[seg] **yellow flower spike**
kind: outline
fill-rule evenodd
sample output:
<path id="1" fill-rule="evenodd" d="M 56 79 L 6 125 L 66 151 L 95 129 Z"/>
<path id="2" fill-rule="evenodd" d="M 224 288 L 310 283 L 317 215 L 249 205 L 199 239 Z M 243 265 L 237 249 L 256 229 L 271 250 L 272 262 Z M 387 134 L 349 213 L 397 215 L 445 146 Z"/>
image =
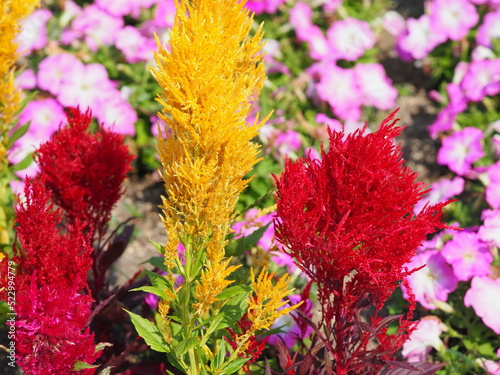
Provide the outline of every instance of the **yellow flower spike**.
<path id="1" fill-rule="evenodd" d="M 240 266 L 229 266 L 231 258 L 226 259 L 214 259 L 214 262 L 209 262 L 206 270 L 202 271 L 201 279 L 198 283 L 196 287 L 195 297 L 197 301 L 193 306 L 198 316 L 202 317 L 207 313 L 212 305 L 218 301 L 217 295 L 221 293 L 225 288 L 233 282 L 232 280 L 225 280 L 229 275 Z"/>
<path id="2" fill-rule="evenodd" d="M 18 55 L 17 51 L 18 47 L 18 43 L 15 38 L 21 30 L 21 21 L 25 19 L 39 4 L 40 0 L 2 0 L 0 4 L 0 142 L 4 145 L 3 150 L 7 144 L 7 134 L 11 127 L 20 108 L 21 96 L 15 85 L 14 76 L 14 65 Z"/>
<path id="3" fill-rule="evenodd" d="M 263 121 L 252 124 L 247 124 L 252 102 L 258 97 L 265 79 L 264 65 L 262 61 L 262 33 L 260 29 L 253 38 L 247 37 L 253 21 L 243 4 L 235 0 L 195 0 L 176 2 L 177 14 L 175 24 L 170 34 L 170 52 L 158 42 L 159 49 L 155 55 L 157 68 L 152 70 L 153 75 L 163 90 L 158 100 L 164 107 L 159 115 L 169 128 L 165 135 L 158 136 L 158 151 L 163 166 L 162 177 L 165 183 L 167 195 L 162 206 L 164 216 L 170 219 L 164 221 L 168 233 L 175 233 L 168 226 L 201 238 L 211 237 L 207 257 L 212 263 L 223 258 L 223 241 L 229 230 L 238 196 L 249 183 L 244 177 L 257 161 L 258 146 L 250 141 L 256 136 Z"/>
<path id="4" fill-rule="evenodd" d="M 251 275 L 253 291 L 254 295 L 250 297 L 248 311 L 248 317 L 252 324 L 251 330 L 252 334 L 262 329 L 269 329 L 275 321 L 275 320 L 300 306 L 302 302 L 298 304 L 278 310 L 287 303 L 284 299 L 293 289 L 289 290 L 287 289 L 290 277 L 287 273 L 279 279 L 275 286 L 272 281 L 274 274 L 270 274 L 266 271 L 262 271 L 256 281 L 253 272 L 251 268 Z"/>

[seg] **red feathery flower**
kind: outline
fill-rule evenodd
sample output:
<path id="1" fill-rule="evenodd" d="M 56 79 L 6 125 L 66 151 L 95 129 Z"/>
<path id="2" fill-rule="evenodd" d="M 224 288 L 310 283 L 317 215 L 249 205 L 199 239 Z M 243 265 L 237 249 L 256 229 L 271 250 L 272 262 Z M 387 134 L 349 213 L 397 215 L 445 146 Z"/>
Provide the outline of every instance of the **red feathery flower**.
<path id="1" fill-rule="evenodd" d="M 277 181 L 277 212 L 275 224 L 277 238 L 285 247 L 285 251 L 296 259 L 297 264 L 311 279 L 326 287 L 337 289 L 348 275 L 351 280 L 346 284 L 346 289 L 360 289 L 376 298 L 377 303 L 383 303 L 394 289 L 397 282 L 410 273 L 404 265 L 409 262 L 426 236 L 445 226 L 440 221 L 442 208 L 446 203 L 425 207 L 418 216 L 413 214 L 413 208 L 425 192 L 422 188 L 423 183 L 415 182 L 416 174 L 403 164 L 401 147 L 394 144 L 394 139 L 401 133 L 401 128 L 395 127 L 394 111 L 381 125 L 377 132 L 364 135 L 361 129 L 347 136 L 342 132 L 329 131 L 330 143 L 328 152 L 322 149 L 322 160 L 313 160 L 308 157 L 294 162 L 287 160 L 283 174 Z"/>
<path id="2" fill-rule="evenodd" d="M 90 243 L 90 234 L 83 234 L 83 225 L 78 221 L 66 225 L 64 230 L 61 226 L 63 219 L 63 213 L 60 209 L 54 210 L 53 206 L 49 201 L 51 195 L 45 186 L 43 176 L 38 176 L 32 181 L 25 179 L 25 201 L 20 203 L 16 209 L 16 231 L 18 242 L 14 246 L 15 257 L 13 259 L 18 266 L 18 274 L 31 276 L 36 273 L 37 285 L 41 286 L 61 283 L 71 286 L 77 292 L 82 290 L 86 286 L 87 273 L 92 264 L 90 256 L 93 249 Z M 19 283 L 28 280 L 24 277 L 18 280 L 18 290 L 22 291 L 25 287 Z"/>
<path id="3" fill-rule="evenodd" d="M 129 170 L 133 156 L 129 154 L 127 146 L 123 145 L 123 136 L 113 132 L 105 130 L 98 126 L 95 133 L 91 133 L 89 128 L 92 117 L 90 109 L 83 113 L 77 108 L 68 108 L 67 113 L 69 125 L 52 136 L 51 140 L 40 146 L 36 153 L 37 161 L 48 188 L 52 191 L 52 200 L 66 212 L 67 218 L 72 223 L 78 220 L 87 224 L 91 224 L 99 237 L 103 235 L 111 214 L 111 210 L 123 193 L 121 186 Z"/>
<path id="4" fill-rule="evenodd" d="M 283 174 L 277 180 L 277 211 L 275 219 L 276 237 L 285 247 L 284 251 L 295 258 L 297 264 L 318 286 L 318 297 L 322 307 L 322 327 L 327 335 L 322 338 L 334 364 L 328 364 L 327 368 L 333 369 L 337 375 L 354 374 L 376 374 L 401 346 L 414 326 L 410 319 L 416 303 L 410 298 L 409 312 L 405 318 L 400 317 L 397 335 L 386 336 L 387 326 L 393 318 L 384 319 L 378 315 L 384 304 L 403 278 L 413 272 L 405 267 L 427 235 L 447 226 L 440 222 L 442 209 L 448 202 L 426 207 L 416 216 L 413 209 L 424 193 L 421 183 L 415 182 L 416 174 L 403 165 L 401 146 L 395 146 L 395 137 L 400 134 L 401 128 L 395 127 L 394 111 L 381 125 L 377 133 L 365 134 L 363 129 L 346 136 L 344 132 L 330 131 L 329 151 L 321 150 L 321 160 L 312 160 L 309 156 L 294 162 L 287 160 Z M 374 307 L 367 324 L 359 318 L 370 306 Z M 370 346 L 374 339 L 378 340 L 378 347 Z"/>
<path id="5" fill-rule="evenodd" d="M 91 311 L 90 309 L 92 300 L 90 296 L 76 293 L 74 287 L 66 285 L 64 280 L 54 284 L 42 286 L 37 285 L 37 278 L 35 272 L 31 277 L 27 276 L 28 282 L 24 283 L 26 287 L 17 296 L 15 330 L 17 363 L 27 375 L 92 375 L 96 369 L 89 369 L 78 371 L 73 370 L 75 363 L 81 361 L 90 364 L 94 363 L 100 354 L 96 349 L 93 336 L 86 327 Z"/>

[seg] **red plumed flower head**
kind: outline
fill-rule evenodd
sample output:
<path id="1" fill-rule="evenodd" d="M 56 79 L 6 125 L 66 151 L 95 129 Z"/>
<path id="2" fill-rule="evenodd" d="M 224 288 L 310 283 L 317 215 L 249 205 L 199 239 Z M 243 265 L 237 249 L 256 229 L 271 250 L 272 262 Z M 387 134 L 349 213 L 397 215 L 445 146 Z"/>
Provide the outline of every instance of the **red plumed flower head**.
<path id="1" fill-rule="evenodd" d="M 308 157 L 295 161 L 287 160 L 283 174 L 277 180 L 277 209 L 275 224 L 277 238 L 285 247 L 285 251 L 296 259 L 297 264 L 312 279 L 331 291 L 342 289 L 344 284 L 344 296 L 354 300 L 366 293 L 375 298 L 374 302 L 380 306 L 395 288 L 398 281 L 410 272 L 405 267 L 427 235 L 445 226 L 440 222 L 443 204 L 425 207 L 418 215 L 414 215 L 413 209 L 424 193 L 421 183 L 415 182 L 416 174 L 403 165 L 401 146 L 395 146 L 395 138 L 402 130 L 395 125 L 394 111 L 381 125 L 377 132 L 365 134 L 363 129 L 346 136 L 343 132 L 330 131 L 330 145 L 327 152 L 322 147 L 321 160 L 313 160 Z"/>
<path id="2" fill-rule="evenodd" d="M 69 125 L 59 131 L 46 143 L 41 146 L 36 153 L 38 163 L 48 188 L 52 191 L 52 200 L 66 212 L 67 218 L 71 222 L 78 220 L 92 225 L 100 236 L 110 219 L 111 211 L 114 205 L 123 193 L 121 185 L 131 167 L 129 166 L 134 157 L 128 153 L 128 148 L 123 144 L 123 136 L 113 132 L 98 127 L 95 133 L 90 132 L 89 128 L 92 116 L 89 109 L 83 114 L 79 109 L 69 108 L 67 114 Z"/>

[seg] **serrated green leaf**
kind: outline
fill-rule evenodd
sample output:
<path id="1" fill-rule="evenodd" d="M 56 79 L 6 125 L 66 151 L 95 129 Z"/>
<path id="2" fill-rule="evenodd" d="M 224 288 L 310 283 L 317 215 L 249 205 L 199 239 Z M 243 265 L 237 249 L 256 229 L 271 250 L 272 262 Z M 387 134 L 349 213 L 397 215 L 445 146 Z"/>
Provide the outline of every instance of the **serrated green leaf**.
<path id="1" fill-rule="evenodd" d="M 166 299 L 168 297 L 167 296 L 163 291 L 163 290 L 153 286 L 142 286 L 144 287 L 135 288 L 130 290 L 130 292 L 135 291 L 141 291 L 151 293 L 159 297 Z"/>
<path id="2" fill-rule="evenodd" d="M 27 123 L 21 126 L 20 126 L 9 136 L 7 145 L 7 149 L 10 149 L 12 145 L 28 131 L 31 122 L 27 122 Z"/>
<path id="3" fill-rule="evenodd" d="M 196 345 L 199 344 L 200 341 L 198 337 L 191 337 L 191 338 L 184 340 L 177 345 L 176 345 L 174 350 L 175 354 L 178 358 L 180 358 Z"/>
<path id="4" fill-rule="evenodd" d="M 169 349 L 165 343 L 162 335 L 158 328 L 150 321 L 144 318 L 125 309 L 124 309 L 130 316 L 133 324 L 136 329 L 138 333 L 153 350 L 160 352 L 168 353 Z"/>
<path id="5" fill-rule="evenodd" d="M 251 291 L 252 290 L 250 286 L 246 285 L 236 285 L 227 288 L 219 294 L 218 294 L 216 298 L 222 301 L 239 294 L 242 293 L 247 293 L 244 295 L 248 295 Z"/>

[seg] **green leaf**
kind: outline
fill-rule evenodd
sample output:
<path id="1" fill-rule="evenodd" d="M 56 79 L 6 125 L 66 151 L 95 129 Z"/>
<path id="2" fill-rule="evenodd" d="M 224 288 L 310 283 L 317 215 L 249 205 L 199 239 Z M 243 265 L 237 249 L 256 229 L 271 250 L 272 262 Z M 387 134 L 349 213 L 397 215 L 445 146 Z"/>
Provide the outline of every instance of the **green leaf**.
<path id="1" fill-rule="evenodd" d="M 10 149 L 12 145 L 28 131 L 30 124 L 30 122 L 18 127 L 10 136 L 8 140 L 7 147 L 7 149 Z"/>
<path id="2" fill-rule="evenodd" d="M 158 256 L 160 257 L 152 257 L 148 260 L 144 262 L 143 263 L 143 264 L 148 263 L 161 270 L 166 272 L 167 271 L 165 266 L 164 263 L 164 257 L 162 256 Z"/>
<path id="3" fill-rule="evenodd" d="M 240 370 L 243 366 L 250 358 L 238 358 L 230 363 L 220 374 L 221 375 L 228 375 L 233 374 Z"/>
<path id="4" fill-rule="evenodd" d="M 228 343 L 226 340 L 220 340 L 220 344 L 218 348 L 218 350 L 215 356 L 211 366 L 213 370 L 220 368 L 220 367 L 223 363 L 229 350 Z"/>
<path id="5" fill-rule="evenodd" d="M 88 363 L 82 361 L 78 361 L 74 364 L 73 369 L 73 371 L 80 371 L 86 369 L 96 368 L 100 366 L 98 365 L 92 365 Z"/>
<path id="6" fill-rule="evenodd" d="M 227 288 L 219 294 L 218 294 L 216 298 L 222 301 L 223 301 L 229 298 L 242 293 L 245 293 L 245 297 L 246 296 L 250 293 L 252 289 L 250 286 L 246 285 L 236 285 Z"/>
<path id="7" fill-rule="evenodd" d="M 174 350 L 176 356 L 180 358 L 196 345 L 199 344 L 200 341 L 198 337 L 191 337 L 191 338 L 184 340 L 177 345 L 176 346 Z"/>
<path id="8" fill-rule="evenodd" d="M 234 325 L 237 321 L 241 319 L 245 312 L 247 307 L 247 303 L 246 299 L 249 293 L 240 293 L 240 294 L 233 296 L 221 309 L 219 313 L 223 315 L 222 322 L 218 325 L 217 329 L 222 329 Z"/>
<path id="9" fill-rule="evenodd" d="M 130 292 L 135 291 L 141 291 L 151 293 L 157 296 L 162 298 L 167 299 L 167 295 L 162 291 L 164 290 L 151 286 L 142 286 L 144 287 L 135 288 L 130 290 Z"/>
<path id="10" fill-rule="evenodd" d="M 113 366 L 109 366 L 107 367 L 100 372 L 99 375 L 110 375 L 111 373 L 111 369 L 115 367 Z"/>
<path id="11" fill-rule="evenodd" d="M 161 290 L 167 289 L 171 289 L 169 284 L 167 280 L 162 276 L 154 272 L 147 270 L 145 270 L 145 272 L 148 276 L 153 287 L 155 287 Z"/>
<path id="12" fill-rule="evenodd" d="M 30 153 L 21 161 L 13 166 L 12 170 L 14 171 L 12 172 L 17 172 L 25 169 L 32 164 L 33 160 L 33 155 L 34 154 Z"/>
<path id="13" fill-rule="evenodd" d="M 150 321 L 144 318 L 125 309 L 124 309 L 130 316 L 133 324 L 136 329 L 138 333 L 153 350 L 160 352 L 168 353 L 169 349 L 165 343 L 162 335 L 158 328 Z"/>
<path id="14" fill-rule="evenodd" d="M 270 223 L 265 226 L 256 230 L 248 236 L 239 238 L 240 239 L 230 241 L 226 248 L 226 256 L 234 256 L 236 257 L 242 254 L 246 251 L 254 247 L 262 237 L 264 233 L 267 229 L 271 223 Z"/>
<path id="15" fill-rule="evenodd" d="M 113 345 L 112 343 L 106 342 L 101 342 L 97 344 L 95 349 L 95 353 L 99 352 L 103 350 L 107 347 L 112 347 Z"/>

